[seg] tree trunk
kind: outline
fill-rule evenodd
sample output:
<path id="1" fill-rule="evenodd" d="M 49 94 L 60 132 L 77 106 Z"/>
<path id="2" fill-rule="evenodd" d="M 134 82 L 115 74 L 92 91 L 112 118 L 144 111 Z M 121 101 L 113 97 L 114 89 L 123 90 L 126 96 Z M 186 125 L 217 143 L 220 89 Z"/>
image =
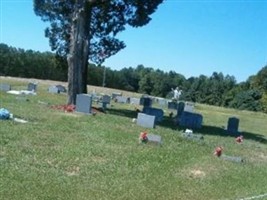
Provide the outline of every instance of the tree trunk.
<path id="1" fill-rule="evenodd" d="M 70 47 L 70 51 L 67 59 L 68 63 L 68 95 L 67 104 L 76 104 L 76 94 L 87 93 L 87 70 L 88 66 L 89 48 L 89 44 L 90 38 L 89 40 L 90 11 L 87 0 L 77 0 L 77 5 L 73 14 L 71 29 Z"/>

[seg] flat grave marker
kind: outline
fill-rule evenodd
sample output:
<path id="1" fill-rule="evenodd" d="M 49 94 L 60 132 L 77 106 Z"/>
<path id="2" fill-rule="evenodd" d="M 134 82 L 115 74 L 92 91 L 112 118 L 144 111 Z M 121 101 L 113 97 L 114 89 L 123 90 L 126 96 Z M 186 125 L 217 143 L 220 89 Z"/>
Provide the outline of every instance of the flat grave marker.
<path id="1" fill-rule="evenodd" d="M 149 142 L 161 145 L 162 143 L 162 139 L 160 135 L 150 134 L 147 135 L 148 141 Z"/>

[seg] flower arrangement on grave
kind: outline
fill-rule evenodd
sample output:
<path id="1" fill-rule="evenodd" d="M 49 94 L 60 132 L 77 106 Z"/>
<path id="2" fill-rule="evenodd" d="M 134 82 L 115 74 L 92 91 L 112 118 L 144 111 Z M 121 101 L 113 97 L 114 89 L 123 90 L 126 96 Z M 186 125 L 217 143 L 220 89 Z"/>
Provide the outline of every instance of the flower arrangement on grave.
<path id="1" fill-rule="evenodd" d="M 243 141 L 243 136 L 241 135 L 234 140 L 238 143 L 242 143 Z"/>
<path id="2" fill-rule="evenodd" d="M 141 132 L 139 136 L 139 142 L 141 143 L 145 143 L 145 145 L 148 141 L 147 132 L 143 131 L 145 132 Z"/>
<path id="3" fill-rule="evenodd" d="M 223 154 L 222 153 L 223 148 L 221 147 L 216 147 L 214 154 L 215 156 L 219 157 Z"/>
<path id="4" fill-rule="evenodd" d="M 75 105 L 71 105 L 73 104 L 69 105 L 54 105 L 50 106 L 50 108 L 58 110 L 63 110 L 65 112 L 74 112 L 75 110 Z"/>
<path id="5" fill-rule="evenodd" d="M 70 104 L 72 105 L 67 105 L 64 107 L 64 111 L 67 112 L 74 112 L 75 108 L 75 105 Z"/>

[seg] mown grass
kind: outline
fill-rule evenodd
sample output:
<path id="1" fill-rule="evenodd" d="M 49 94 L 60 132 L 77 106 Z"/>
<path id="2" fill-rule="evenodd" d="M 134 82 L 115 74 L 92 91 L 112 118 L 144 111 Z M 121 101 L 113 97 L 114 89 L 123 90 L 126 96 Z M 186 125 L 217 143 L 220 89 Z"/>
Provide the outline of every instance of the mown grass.
<path id="1" fill-rule="evenodd" d="M 237 199 L 267 193 L 267 135 L 266 131 L 267 114 L 235 110 L 196 104 L 196 112 L 201 113 L 204 118 L 203 128 L 195 132 L 204 134 L 204 142 L 199 142 L 187 140 L 181 137 L 182 128 L 174 126 L 171 119 L 167 117 L 169 111 L 165 108 L 166 117 L 163 122 L 154 129 L 145 129 L 150 133 L 161 135 L 164 143 L 160 146 L 148 144 L 144 145 L 138 144 L 138 137 L 143 128 L 132 123 L 132 118 L 136 116 L 133 106 L 113 103 L 105 114 L 100 112 L 93 116 L 84 115 L 77 113 L 65 113 L 59 110 L 54 110 L 45 105 L 37 102 L 46 102 L 50 105 L 64 104 L 67 100 L 65 95 L 54 95 L 47 92 L 47 85 L 40 82 L 37 96 L 28 96 L 29 101 L 17 100 L 16 96 L 7 94 L 3 92 L 0 93 L 0 106 L 7 109 L 17 117 L 30 121 L 25 124 L 16 123 L 12 121 L 0 121 L 0 199 L 117 199 L 183 199 L 193 200 L 222 199 Z M 234 138 L 225 133 L 224 129 L 227 125 L 228 118 L 236 115 L 240 120 L 240 129 L 245 138 L 244 144 L 236 144 Z M 223 160 L 213 156 L 214 148 L 219 145 L 223 145 L 225 155 L 240 156 L 245 159 L 245 163 L 236 163 Z M 1 82 L 10 82 L 15 90 L 26 88 L 27 82 L 17 81 L 1 78 Z"/>

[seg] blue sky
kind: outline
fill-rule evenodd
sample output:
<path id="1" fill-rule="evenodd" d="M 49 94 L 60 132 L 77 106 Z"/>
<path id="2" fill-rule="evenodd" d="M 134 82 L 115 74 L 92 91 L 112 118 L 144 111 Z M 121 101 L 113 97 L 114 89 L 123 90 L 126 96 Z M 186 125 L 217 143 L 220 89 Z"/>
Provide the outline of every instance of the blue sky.
<path id="1" fill-rule="evenodd" d="M 117 36 L 126 43 L 127 47 L 115 55 L 104 62 L 105 66 L 118 70 L 124 67 L 135 67 L 139 64 L 168 72 L 172 70 L 182 74 L 187 78 L 202 75 L 210 76 L 214 71 L 235 76 L 238 82 L 246 80 L 250 75 L 254 75 L 263 67 L 267 64 L 267 0 L 235 1 L 230 0 L 220 1 L 190 1 L 166 0 L 152 16 L 152 20 L 147 26 L 136 29 L 129 27 Z M 33 11 L 33 4 L 32 0 L 0 0 L 0 42 L 18 48 L 31 49 L 37 51 L 50 51 L 48 39 L 44 37 L 44 28 L 49 25 L 41 21 L 40 17 L 36 16 Z"/>

